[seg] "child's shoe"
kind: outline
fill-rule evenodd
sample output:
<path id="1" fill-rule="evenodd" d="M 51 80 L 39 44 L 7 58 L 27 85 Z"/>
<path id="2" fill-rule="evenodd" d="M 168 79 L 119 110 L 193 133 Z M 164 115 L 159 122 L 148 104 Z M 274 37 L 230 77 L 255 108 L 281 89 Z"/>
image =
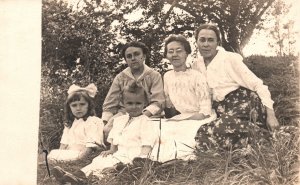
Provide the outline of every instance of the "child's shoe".
<path id="1" fill-rule="evenodd" d="M 78 177 L 70 173 L 66 173 L 63 177 L 64 182 L 68 182 L 72 184 L 70 185 L 83 185 L 87 184 L 87 179 L 85 178 Z"/>
<path id="2" fill-rule="evenodd" d="M 66 171 L 64 171 L 61 167 L 57 166 L 55 166 L 51 171 L 52 174 L 56 180 L 62 184 L 66 183 L 65 182 L 63 178 L 66 173 Z"/>

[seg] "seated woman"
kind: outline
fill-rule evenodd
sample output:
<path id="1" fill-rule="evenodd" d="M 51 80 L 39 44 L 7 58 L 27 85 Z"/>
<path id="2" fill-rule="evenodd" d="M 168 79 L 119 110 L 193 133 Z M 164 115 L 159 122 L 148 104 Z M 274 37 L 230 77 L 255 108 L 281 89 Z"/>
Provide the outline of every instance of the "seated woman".
<path id="1" fill-rule="evenodd" d="M 160 73 L 149 67 L 145 64 L 145 60 L 148 55 L 148 48 L 145 44 L 141 42 L 134 41 L 126 44 L 123 48 L 121 53 L 127 63 L 128 67 L 118 74 L 115 78 L 104 101 L 103 106 L 102 120 L 107 123 L 104 128 L 104 132 L 106 136 L 107 136 L 112 127 L 112 122 L 115 117 L 125 114 L 124 106 L 122 103 L 122 92 L 125 86 L 134 82 L 141 86 L 145 89 L 147 97 L 148 103 L 143 110 L 142 114 L 149 117 L 155 115 L 160 115 L 161 111 L 163 110 L 165 101 L 163 91 L 163 84 L 162 79 Z"/>
<path id="2" fill-rule="evenodd" d="M 196 144 L 194 138 L 200 126 L 210 122 L 216 117 L 211 107 L 211 99 L 205 77 L 198 71 L 186 67 L 186 61 L 187 57 L 191 52 L 191 46 L 184 36 L 180 35 L 170 35 L 165 41 L 165 46 L 164 55 L 171 63 L 173 67 L 173 70 L 166 72 L 163 78 L 164 82 L 164 90 L 166 101 L 166 106 L 165 113 L 179 112 L 179 115 L 170 114 L 171 119 L 165 119 L 159 120 L 159 125 L 154 123 L 155 127 L 159 128 L 160 136 L 160 140 L 158 144 L 154 146 L 152 153 L 157 154 L 157 161 L 164 161 L 172 159 L 192 159 L 194 156 L 194 148 Z"/>
<path id="3" fill-rule="evenodd" d="M 216 25 L 209 24 L 203 24 L 195 32 L 196 43 L 200 52 L 201 56 L 198 60 L 194 62 L 192 68 L 200 71 L 206 75 L 209 88 L 212 90 L 213 100 L 213 106 L 218 116 L 217 120 L 202 126 L 198 131 L 196 138 L 198 144 L 198 148 L 202 150 L 206 150 L 210 148 L 229 148 L 242 146 L 254 137 L 248 137 L 253 130 L 263 131 L 263 128 L 272 130 L 279 126 L 273 108 L 273 102 L 267 86 L 263 84 L 263 81 L 253 74 L 243 62 L 242 56 L 236 53 L 226 51 L 222 48 L 217 46 L 221 44 L 220 33 Z"/>
<path id="4" fill-rule="evenodd" d="M 173 70 L 166 72 L 163 78 L 164 84 L 164 90 L 166 101 L 166 113 L 170 112 L 171 116 L 175 115 L 171 113 L 175 110 L 179 112 L 180 114 L 172 118 L 178 120 L 201 120 L 208 117 L 212 114 L 211 107 L 211 99 L 205 77 L 204 75 L 197 71 L 186 67 L 186 60 L 188 56 L 191 52 L 191 47 L 189 43 L 184 36 L 180 35 L 170 35 L 165 41 L 165 46 L 164 55 L 171 63 L 173 67 Z"/>

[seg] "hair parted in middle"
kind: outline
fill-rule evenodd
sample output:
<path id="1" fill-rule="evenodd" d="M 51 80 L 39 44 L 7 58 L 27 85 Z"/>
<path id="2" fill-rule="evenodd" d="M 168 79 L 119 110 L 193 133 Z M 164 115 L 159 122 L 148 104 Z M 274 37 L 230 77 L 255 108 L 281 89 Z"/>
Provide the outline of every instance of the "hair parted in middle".
<path id="1" fill-rule="evenodd" d="M 164 53 L 164 57 L 166 57 L 167 53 L 167 45 L 171 42 L 175 41 L 181 43 L 183 46 L 187 54 L 190 54 L 191 52 L 191 47 L 189 42 L 183 35 L 179 34 L 172 34 L 166 38 L 164 42 L 165 46 Z"/>
<path id="2" fill-rule="evenodd" d="M 66 126 L 70 128 L 72 125 L 75 118 L 75 117 L 72 112 L 70 106 L 71 103 L 76 101 L 80 101 L 81 98 L 84 98 L 88 103 L 88 109 L 87 114 L 82 118 L 85 120 L 90 116 L 95 116 L 95 112 L 94 99 L 91 97 L 89 95 L 86 90 L 80 90 L 68 95 L 67 100 L 66 99 L 64 110 L 65 110 L 64 114 L 65 114 L 64 118 L 65 120 Z"/>
<path id="3" fill-rule="evenodd" d="M 199 33 L 202 29 L 206 29 L 214 31 L 216 35 L 217 39 L 218 45 L 222 45 L 221 38 L 221 34 L 219 29 L 217 25 L 215 24 L 209 23 L 205 23 L 207 24 L 202 24 L 195 30 L 194 35 L 197 42 Z"/>
<path id="4" fill-rule="evenodd" d="M 122 47 L 121 54 L 124 59 L 126 59 L 125 56 L 125 52 L 127 49 L 127 48 L 131 47 L 135 47 L 143 49 L 142 50 L 144 55 L 147 57 L 149 52 L 149 48 L 142 42 L 137 41 L 134 41 L 127 43 Z"/>

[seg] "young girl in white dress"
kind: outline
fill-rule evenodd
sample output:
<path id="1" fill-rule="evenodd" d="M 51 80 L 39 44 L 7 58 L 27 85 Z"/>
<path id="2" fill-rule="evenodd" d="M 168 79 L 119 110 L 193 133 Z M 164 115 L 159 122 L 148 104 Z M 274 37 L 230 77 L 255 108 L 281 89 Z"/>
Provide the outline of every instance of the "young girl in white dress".
<path id="1" fill-rule="evenodd" d="M 127 164 L 132 162 L 135 157 L 150 158 L 152 148 L 158 138 L 149 119 L 147 116 L 142 114 L 144 107 L 147 103 L 146 94 L 144 89 L 133 82 L 130 86 L 126 86 L 123 91 L 123 103 L 126 111 L 125 115 L 120 116 L 115 119 L 113 127 L 108 136 L 108 140 L 111 144 L 110 150 L 102 152 L 100 155 L 93 159 L 92 163 L 73 174 L 70 173 L 57 166 L 52 169 L 53 174 L 58 181 L 62 183 L 70 182 L 72 184 L 86 184 L 86 177 L 92 173 L 101 178 L 101 173 L 104 168 L 112 167 L 116 164 L 120 162 Z"/>
<path id="2" fill-rule="evenodd" d="M 96 86 L 93 83 L 84 88 L 80 88 L 80 87 L 73 84 L 68 91 L 68 96 L 65 105 L 65 117 L 66 121 L 62 137 L 60 143 L 60 148 L 53 150 L 49 153 L 48 158 L 51 161 L 71 161 L 81 159 L 87 156 L 91 153 L 93 148 L 103 145 L 103 121 L 99 118 L 95 116 L 95 113 L 93 99 L 96 94 L 97 90 Z"/>

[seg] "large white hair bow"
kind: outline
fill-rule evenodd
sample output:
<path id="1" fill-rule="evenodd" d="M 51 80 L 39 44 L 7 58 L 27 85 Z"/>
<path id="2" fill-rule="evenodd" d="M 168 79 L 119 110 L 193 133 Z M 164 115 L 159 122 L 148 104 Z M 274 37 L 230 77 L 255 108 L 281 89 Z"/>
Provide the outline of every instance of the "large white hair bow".
<path id="1" fill-rule="evenodd" d="M 74 84 L 70 86 L 67 93 L 69 94 L 67 95 L 69 95 L 75 92 L 80 91 L 87 91 L 88 95 L 93 98 L 94 98 L 97 92 L 97 88 L 94 83 L 92 83 L 87 86 L 83 88 L 78 86 Z"/>

